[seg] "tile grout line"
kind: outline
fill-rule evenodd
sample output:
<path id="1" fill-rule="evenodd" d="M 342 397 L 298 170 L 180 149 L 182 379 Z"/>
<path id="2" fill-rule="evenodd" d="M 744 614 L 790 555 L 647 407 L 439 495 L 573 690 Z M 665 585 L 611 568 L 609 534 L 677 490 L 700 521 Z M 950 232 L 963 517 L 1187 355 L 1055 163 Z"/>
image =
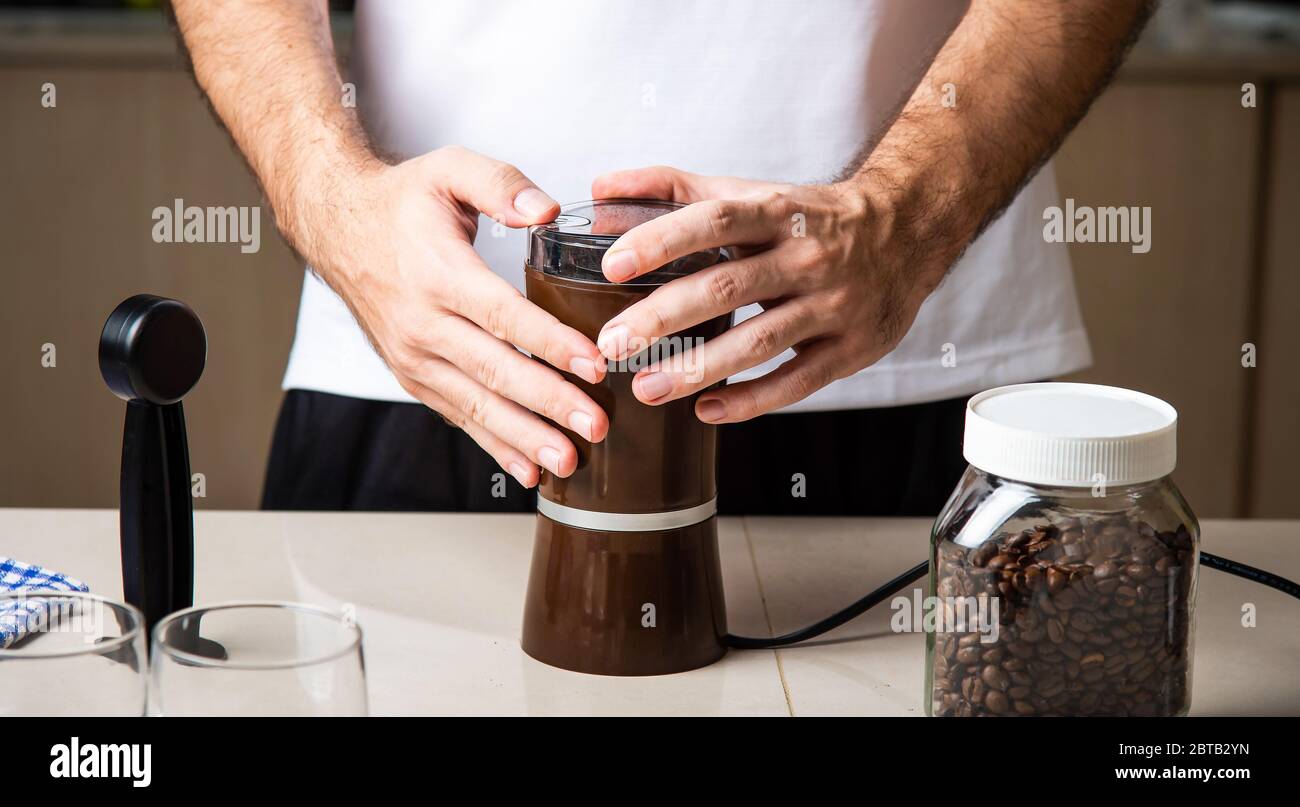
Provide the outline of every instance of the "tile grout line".
<path id="1" fill-rule="evenodd" d="M 767 603 L 766 597 L 756 559 L 756 553 L 748 527 L 748 517 L 741 517 L 741 524 L 751 562 L 753 572 L 769 634 L 772 638 L 776 635 Z M 788 681 L 785 675 L 781 653 L 779 649 L 773 648 L 774 657 L 789 716 L 794 717 L 795 713 Z"/>
<path id="2" fill-rule="evenodd" d="M 773 649 L 774 654 L 779 676 L 786 701 L 787 709 L 790 717 L 796 717 L 793 705 L 791 692 L 784 671 L 781 649 Z"/>

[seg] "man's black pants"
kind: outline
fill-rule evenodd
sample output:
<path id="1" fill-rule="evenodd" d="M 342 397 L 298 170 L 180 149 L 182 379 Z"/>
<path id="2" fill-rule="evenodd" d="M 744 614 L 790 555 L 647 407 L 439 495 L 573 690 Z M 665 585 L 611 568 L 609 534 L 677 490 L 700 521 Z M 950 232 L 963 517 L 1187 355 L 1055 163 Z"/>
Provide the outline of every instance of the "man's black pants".
<path id="1" fill-rule="evenodd" d="M 961 450 L 966 397 L 902 407 L 763 416 L 747 423 L 725 425 L 719 430 L 719 511 L 725 514 L 936 516 L 966 467 Z M 464 433 L 420 404 L 371 401 L 311 391 L 288 391 L 275 430 L 261 507 L 272 510 L 451 511 L 528 512 L 535 508 L 535 492 L 521 487 Z"/>

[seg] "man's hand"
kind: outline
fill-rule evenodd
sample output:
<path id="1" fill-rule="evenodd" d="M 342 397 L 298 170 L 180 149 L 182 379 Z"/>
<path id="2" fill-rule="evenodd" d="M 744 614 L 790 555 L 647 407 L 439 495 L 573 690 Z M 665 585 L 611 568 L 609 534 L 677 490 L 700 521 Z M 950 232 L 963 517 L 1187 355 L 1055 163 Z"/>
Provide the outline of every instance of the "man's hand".
<path id="1" fill-rule="evenodd" d="M 698 250 L 734 246 L 740 257 L 664 285 L 605 325 L 597 343 L 608 360 L 624 359 L 629 347 L 669 335 L 751 303 L 761 303 L 766 310 L 698 348 L 691 361 L 673 363 L 693 370 L 654 365 L 639 371 L 632 390 L 643 403 L 659 404 L 689 395 L 794 348 L 798 355 L 762 378 L 711 391 L 696 402 L 697 417 L 707 422 L 739 422 L 793 403 L 832 382 L 872 364 L 893 349 L 914 320 L 921 303 L 942 277 L 943 266 L 920 267 L 890 247 L 901 244 L 889 238 L 887 220 L 873 214 L 865 196 L 851 183 L 816 186 L 792 186 L 696 175 L 662 167 L 605 174 L 593 183 L 593 197 L 667 198 L 689 205 L 639 226 L 618 239 L 604 258 L 603 269 L 609 281 L 624 282 Z"/>
<path id="2" fill-rule="evenodd" d="M 560 477 L 572 474 L 578 459 L 573 445 L 547 420 L 564 424 L 590 442 L 601 441 L 608 431 L 608 417 L 588 396 L 554 370 L 526 357 L 516 346 L 593 384 L 605 376 L 605 362 L 589 339 L 536 306 L 485 265 L 472 246 L 480 212 L 511 228 L 552 220 L 560 207 L 515 168 L 459 147 L 447 147 L 396 165 L 377 165 L 343 183 L 328 205 L 307 206 L 298 212 L 314 264 L 345 301 L 405 391 L 465 431 L 524 486 L 536 485 L 539 464 Z"/>
<path id="3" fill-rule="evenodd" d="M 607 415 L 587 396 L 553 370 L 520 354 L 515 345 L 594 384 L 604 377 L 605 364 L 594 343 L 530 303 L 482 262 L 472 246 L 480 211 L 511 228 L 549 221 L 559 206 L 513 167 L 460 148 L 444 148 L 392 166 L 376 157 L 351 105 L 344 105 L 324 0 L 288 3 L 253 0 L 172 0 L 171 6 L 198 81 L 263 187 L 284 237 L 343 299 L 405 390 L 469 434 L 524 486 L 537 484 L 539 464 L 560 477 L 572 474 L 578 460 L 574 446 L 544 416 L 595 443 L 609 431 Z"/>
<path id="4" fill-rule="evenodd" d="M 634 228 L 613 245 L 602 266 L 610 281 L 624 281 L 698 249 L 738 245 L 741 258 L 667 284 L 611 321 L 597 340 L 606 358 L 621 358 L 630 339 L 662 337 L 752 302 L 762 303 L 764 312 L 707 344 L 685 366 L 703 369 L 703 378 L 694 382 L 666 368 L 645 367 L 634 381 L 635 394 L 647 404 L 681 397 L 794 348 L 798 355 L 762 378 L 706 393 L 696 403 L 696 415 L 708 422 L 738 422 L 795 402 L 833 381 L 874 363 L 897 345 L 946 271 L 1052 153 L 1105 85 L 1150 12 L 1150 0 L 974 0 L 893 122 L 867 143 L 838 183 L 818 186 L 795 186 L 696 176 L 663 167 L 608 174 L 595 180 L 592 195 L 673 199 L 690 205 Z"/>

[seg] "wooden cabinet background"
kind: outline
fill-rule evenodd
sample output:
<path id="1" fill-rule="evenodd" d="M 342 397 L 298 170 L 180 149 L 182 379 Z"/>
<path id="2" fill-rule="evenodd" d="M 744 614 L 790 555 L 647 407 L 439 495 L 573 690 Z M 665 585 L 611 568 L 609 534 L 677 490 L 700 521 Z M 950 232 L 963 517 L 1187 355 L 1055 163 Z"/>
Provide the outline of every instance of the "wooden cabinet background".
<path id="1" fill-rule="evenodd" d="M 1094 367 L 1071 378 L 1142 390 L 1169 401 L 1179 411 L 1179 463 L 1175 478 L 1198 515 L 1237 515 L 1247 418 L 1243 408 L 1249 371 L 1241 366 L 1241 344 L 1257 340 L 1247 323 L 1252 292 L 1251 242 L 1255 200 L 1254 173 L 1260 114 L 1241 107 L 1237 84 L 1194 84 L 1178 85 L 1119 85 L 1105 94 L 1064 145 L 1056 163 L 1061 196 L 1074 198 L 1079 206 L 1151 206 L 1151 249 L 1135 255 L 1127 244 L 1072 244 L 1071 254 L 1076 284 L 1094 354 Z"/>
<path id="2" fill-rule="evenodd" d="M 8 388 L 0 400 L 4 463 L 0 467 L 0 506 L 116 507 L 124 404 L 109 393 L 98 373 L 97 342 L 104 320 L 117 303 L 135 293 L 148 292 L 182 299 L 196 310 L 209 333 L 208 366 L 198 386 L 185 400 L 193 471 L 205 474 L 206 498 L 196 499 L 197 507 L 256 509 L 284 366 L 292 339 L 302 268 L 276 235 L 269 207 L 261 210 L 261 251 L 244 255 L 237 244 L 154 244 L 150 211 L 179 197 L 194 205 L 261 205 L 258 191 L 224 132 L 213 122 L 188 74 L 169 68 L 120 69 L 4 68 L 0 70 L 0 138 L 5 153 L 0 174 L 0 270 L 5 306 L 0 332 L 0 362 Z M 57 108 L 40 107 L 40 87 L 49 81 L 57 87 Z M 55 345 L 56 367 L 42 367 L 42 344 Z"/>
<path id="3" fill-rule="evenodd" d="M 207 496 L 198 507 L 256 508 L 296 312 L 301 267 L 277 238 L 269 209 L 262 210 L 262 251 L 245 256 L 235 244 L 157 246 L 150 239 L 150 210 L 180 197 L 188 204 L 259 205 L 258 190 L 189 79 L 166 58 L 155 55 L 141 64 L 40 62 L 0 58 L 0 189 L 0 274 L 6 307 L 0 326 L 0 362 L 7 388 L 0 400 L 4 460 L 0 474 L 0 506 L 115 507 L 122 408 L 97 375 L 96 340 L 104 318 L 118 301 L 141 290 L 177 297 L 193 305 L 209 329 L 209 367 L 186 403 L 194 470 L 206 474 Z M 1242 109 L 1238 79 L 1201 77 L 1193 81 L 1122 81 L 1106 93 L 1065 145 L 1056 163 L 1062 194 L 1086 205 L 1151 205 L 1152 250 L 1139 256 L 1120 244 L 1074 245 L 1074 273 L 1097 361 L 1078 379 L 1134 387 L 1166 398 L 1181 412 L 1179 481 L 1200 516 L 1300 516 L 1293 457 L 1300 455 L 1299 395 L 1300 324 L 1291 310 L 1300 296 L 1293 227 L 1300 216 L 1300 91 L 1283 84 L 1270 96 L 1268 109 Z M 45 81 L 57 84 L 58 108 L 42 109 L 39 90 Z M 1241 367 L 1241 348 L 1246 341 L 1257 344 L 1259 367 Z M 41 367 L 43 344 L 57 347 L 57 367 Z M 1272 143 L 1268 160 L 1258 159 L 1262 143 Z M 1269 218 L 1258 223 L 1265 200 Z"/>

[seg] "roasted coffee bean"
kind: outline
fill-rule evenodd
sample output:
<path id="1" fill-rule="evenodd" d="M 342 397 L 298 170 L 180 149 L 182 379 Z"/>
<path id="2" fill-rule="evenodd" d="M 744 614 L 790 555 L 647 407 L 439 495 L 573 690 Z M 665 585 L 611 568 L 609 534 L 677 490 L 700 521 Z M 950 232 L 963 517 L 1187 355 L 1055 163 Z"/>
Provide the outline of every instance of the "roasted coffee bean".
<path id="1" fill-rule="evenodd" d="M 1097 626 L 1097 621 L 1095 616 L 1085 611 L 1081 611 L 1070 615 L 1069 625 L 1076 630 L 1086 632 L 1094 630 Z"/>
<path id="2" fill-rule="evenodd" d="M 1030 590 L 1029 587 L 1026 573 L 1022 571 L 1017 571 L 1012 578 L 1012 586 L 1019 592 L 1026 592 Z"/>
<path id="3" fill-rule="evenodd" d="M 1008 651 L 1014 656 L 1021 659 L 1027 659 L 1032 657 L 1035 653 L 1033 645 L 1023 641 L 1012 641 L 1007 644 Z"/>
<path id="4" fill-rule="evenodd" d="M 1042 568 L 1038 566 L 1034 566 L 1027 569 L 1024 573 L 1026 586 L 1032 591 L 1037 591 L 1044 585 L 1044 576 Z"/>
<path id="5" fill-rule="evenodd" d="M 1004 714 L 1008 712 L 1010 705 L 1007 696 L 1001 692 L 997 691 L 990 691 L 986 697 L 986 705 L 990 711 L 996 714 Z"/>
<path id="6" fill-rule="evenodd" d="M 1047 633 L 1050 641 L 1057 645 L 1061 644 L 1065 636 L 1065 630 L 1060 620 L 1056 619 L 1050 619 L 1047 624 Z"/>
<path id="7" fill-rule="evenodd" d="M 1001 570 L 1009 564 L 1013 563 L 1013 556 L 1005 553 L 1001 553 L 994 556 L 987 564 L 987 568 L 994 570 Z"/>
<path id="8" fill-rule="evenodd" d="M 956 657 L 959 662 L 966 665 L 973 665 L 980 662 L 984 652 L 978 647 L 972 646 L 962 648 L 957 652 Z"/>
<path id="9" fill-rule="evenodd" d="M 1000 631 L 994 644 L 981 643 L 981 633 L 944 634 L 934 642 L 932 713 L 947 715 L 1164 715 L 1181 713 L 1186 707 L 1193 538 L 1184 525 L 1163 533 L 1144 522 L 1131 522 L 1122 516 L 1073 518 L 998 535 L 969 550 L 941 541 L 937 557 L 937 590 L 942 597 L 981 596 L 996 600 Z"/>
<path id="10" fill-rule="evenodd" d="M 998 554 L 998 547 L 995 541 L 988 541 L 971 551 L 970 558 L 971 564 L 976 567 L 984 567 L 994 555 Z"/>
<path id="11" fill-rule="evenodd" d="M 1059 610 L 1071 610 L 1074 606 L 1078 604 L 1079 596 L 1073 588 L 1066 588 L 1058 593 L 1053 599 L 1053 603 Z"/>
<path id="12" fill-rule="evenodd" d="M 983 668 L 982 679 L 990 688 L 1004 692 L 1010 687 L 1010 678 L 1000 667 L 993 665 L 989 665 Z"/>
<path id="13" fill-rule="evenodd" d="M 1052 567 L 1047 570 L 1046 577 L 1048 591 L 1054 594 L 1060 591 L 1068 583 L 1068 574 L 1055 567 Z"/>
<path id="14" fill-rule="evenodd" d="M 1152 574 L 1152 569 L 1149 565 L 1139 562 L 1133 562 L 1124 568 L 1124 574 L 1130 578 L 1138 581 L 1146 579 Z"/>

